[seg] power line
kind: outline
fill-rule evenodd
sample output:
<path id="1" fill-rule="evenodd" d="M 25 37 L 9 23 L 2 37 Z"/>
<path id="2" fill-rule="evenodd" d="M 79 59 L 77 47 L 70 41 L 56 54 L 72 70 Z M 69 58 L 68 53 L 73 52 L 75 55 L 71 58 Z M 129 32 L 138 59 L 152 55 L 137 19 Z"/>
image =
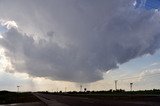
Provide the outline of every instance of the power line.
<path id="1" fill-rule="evenodd" d="M 117 82 L 121 80 L 122 82 L 122 80 L 133 79 L 138 78 L 151 77 L 158 75 L 160 75 L 160 73 L 156 73 L 152 74 L 148 74 L 139 76 L 130 77 L 126 78 L 118 79 L 114 81 L 115 83 L 115 90 L 117 90 Z M 132 91 L 133 82 L 131 83 L 130 84 L 130 90 Z"/>
<path id="2" fill-rule="evenodd" d="M 149 74 L 140 76 L 130 77 L 119 79 L 120 80 L 124 80 L 137 78 L 144 77 L 152 77 L 156 75 L 160 75 L 160 73 L 156 73 L 154 74 Z"/>

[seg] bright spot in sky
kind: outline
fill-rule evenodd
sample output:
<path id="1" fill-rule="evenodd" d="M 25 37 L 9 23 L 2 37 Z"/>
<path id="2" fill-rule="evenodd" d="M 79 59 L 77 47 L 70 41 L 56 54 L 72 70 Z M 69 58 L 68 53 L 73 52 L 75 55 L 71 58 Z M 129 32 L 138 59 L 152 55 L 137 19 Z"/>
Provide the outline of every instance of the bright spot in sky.
<path id="1" fill-rule="evenodd" d="M 18 26 L 16 22 L 11 20 L 9 21 L 4 20 L 0 19 L 1 28 L 2 27 L 6 27 L 8 29 L 13 28 L 11 27 L 18 28 Z"/>

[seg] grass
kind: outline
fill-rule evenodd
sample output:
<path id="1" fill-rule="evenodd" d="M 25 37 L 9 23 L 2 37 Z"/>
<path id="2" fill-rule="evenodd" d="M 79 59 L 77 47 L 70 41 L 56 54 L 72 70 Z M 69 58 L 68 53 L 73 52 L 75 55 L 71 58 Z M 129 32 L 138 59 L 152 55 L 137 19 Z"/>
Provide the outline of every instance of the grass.
<path id="1" fill-rule="evenodd" d="M 160 91 L 159 89 L 147 90 L 132 91 L 127 91 L 120 89 L 119 90 L 115 90 L 101 91 L 87 91 L 83 92 L 85 91 L 81 92 L 73 91 L 65 92 L 59 91 L 61 92 L 54 92 L 51 94 L 64 95 L 88 95 L 86 96 L 90 95 L 97 96 L 95 95 L 100 96 L 141 96 L 139 95 L 144 96 L 153 96 L 160 95 Z M 51 93 L 49 92 L 40 92 L 43 93 Z"/>
<path id="2" fill-rule="evenodd" d="M 78 97 L 97 98 L 95 99 L 97 99 L 120 100 L 147 100 L 152 100 L 153 102 L 154 98 L 157 102 L 157 98 L 156 95 L 160 95 L 160 90 L 156 89 L 152 89 L 154 90 L 135 91 L 129 91 L 119 90 L 99 91 L 93 91 L 79 92 L 75 91 L 67 92 L 56 92 L 52 93 L 48 92 L 42 92 L 40 93 L 45 93 L 58 95 Z M 5 91 L 0 91 L 0 104 L 5 104 L 20 103 L 33 102 L 37 102 L 39 101 L 32 93 L 28 92 L 21 92 L 21 93 Z M 158 99 L 159 101 L 159 98 Z"/>
<path id="3" fill-rule="evenodd" d="M 147 101 L 154 102 L 159 102 L 160 96 L 160 90 L 158 89 L 149 90 L 131 91 L 120 90 L 122 89 L 118 90 L 114 91 L 116 90 L 103 91 L 94 91 L 78 92 L 77 91 L 63 92 L 59 91 L 61 92 L 40 92 L 46 94 L 50 94 L 62 96 L 67 96 L 87 98 L 93 99 L 106 100 L 107 102 L 107 100 L 126 101 L 136 101 L 149 102 Z"/>
<path id="4" fill-rule="evenodd" d="M 38 100 L 40 99 L 38 99 L 30 93 L 29 92 L 21 93 L 12 92 L 6 91 L 0 91 L 0 104 L 4 104 L 19 103 L 34 102 L 40 101 Z"/>
<path id="5" fill-rule="evenodd" d="M 90 98 L 109 100 L 119 100 L 134 101 L 157 101 L 155 102 L 159 101 L 160 91 L 159 89 L 147 90 L 131 91 L 120 90 L 122 89 L 118 90 L 114 91 L 116 90 L 103 91 L 93 91 L 79 92 L 75 91 L 65 92 L 56 92 L 52 93 L 48 92 L 40 92 L 43 93 L 57 95 L 67 96 L 78 97 Z"/>

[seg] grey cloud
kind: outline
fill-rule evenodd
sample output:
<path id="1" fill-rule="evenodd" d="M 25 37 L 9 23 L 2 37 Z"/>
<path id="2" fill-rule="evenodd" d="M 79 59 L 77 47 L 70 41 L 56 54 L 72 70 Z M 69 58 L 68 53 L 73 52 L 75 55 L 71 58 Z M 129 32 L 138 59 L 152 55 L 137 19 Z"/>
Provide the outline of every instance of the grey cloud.
<path id="1" fill-rule="evenodd" d="M 9 31 L 3 34 L 4 38 L 0 40 L 0 44 L 6 49 L 6 55 L 11 58 L 11 62 L 15 69 L 15 71 L 26 72 L 33 76 L 46 77 L 57 80 L 62 80 L 78 82 L 91 82 L 103 79 L 103 73 L 111 69 L 118 68 L 118 64 L 122 64 L 130 60 L 145 54 L 153 54 L 160 47 L 159 40 L 160 42 L 159 19 L 156 13 L 152 11 L 138 10 L 134 8 L 132 4 L 134 0 L 123 0 L 119 1 L 115 0 L 80 0 L 51 0 L 45 1 L 40 0 L 30 1 L 31 0 L 26 1 L 14 2 L 12 5 L 13 0 L 9 2 L 7 1 L 1 1 L 0 6 L 1 18 L 16 20 L 19 30 L 13 28 L 8 30 Z M 6 4 L 11 10 L 5 9 Z"/>

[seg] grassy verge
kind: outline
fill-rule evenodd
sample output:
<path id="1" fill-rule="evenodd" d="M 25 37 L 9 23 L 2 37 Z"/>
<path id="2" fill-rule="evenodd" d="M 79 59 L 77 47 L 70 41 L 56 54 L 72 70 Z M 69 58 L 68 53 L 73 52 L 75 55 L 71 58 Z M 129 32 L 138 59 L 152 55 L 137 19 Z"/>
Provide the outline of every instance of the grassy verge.
<path id="1" fill-rule="evenodd" d="M 39 101 L 40 100 L 35 97 L 35 96 L 28 92 L 22 93 L 11 92 L 5 91 L 0 91 L 0 104 L 4 104 L 19 103 L 34 102 L 35 102 Z"/>
<path id="2" fill-rule="evenodd" d="M 132 101 L 145 101 L 160 102 L 159 100 L 160 98 L 160 90 L 158 89 L 154 89 L 152 90 L 135 91 L 127 91 L 121 90 L 113 91 L 115 90 L 103 91 L 94 91 L 78 92 L 74 91 L 70 92 L 56 92 L 52 93 L 48 92 L 40 92 L 43 93 L 47 94 L 60 95 L 65 96 L 80 97 L 91 98 L 95 99 L 110 100 L 117 100 Z"/>

